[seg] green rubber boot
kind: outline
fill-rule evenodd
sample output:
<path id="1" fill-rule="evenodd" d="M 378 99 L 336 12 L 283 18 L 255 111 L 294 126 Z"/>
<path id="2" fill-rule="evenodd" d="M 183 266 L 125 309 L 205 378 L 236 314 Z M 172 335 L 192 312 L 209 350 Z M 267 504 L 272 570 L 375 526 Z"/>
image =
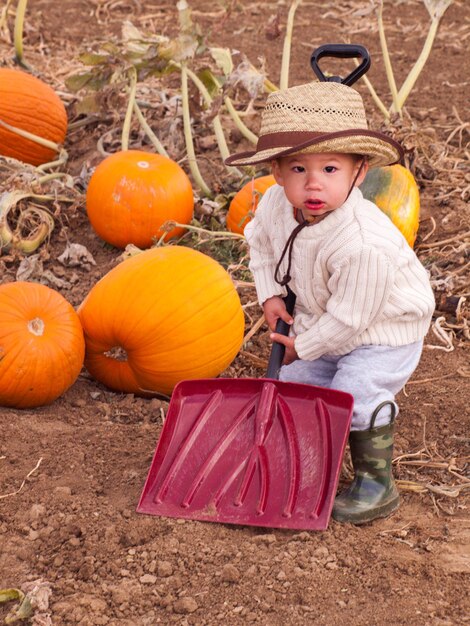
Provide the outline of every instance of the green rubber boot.
<path id="1" fill-rule="evenodd" d="M 350 450 L 355 473 L 352 483 L 346 490 L 336 497 L 332 513 L 334 519 L 341 522 L 349 522 L 357 525 L 369 522 L 377 518 L 386 517 L 399 507 L 399 495 L 392 474 L 393 432 L 396 409 L 394 404 L 390 402 L 384 402 L 376 408 L 372 417 L 370 428 L 365 431 L 351 431 L 349 438 Z M 375 419 L 378 413 L 386 404 L 390 404 L 392 408 L 391 422 L 385 426 L 374 428 Z"/>

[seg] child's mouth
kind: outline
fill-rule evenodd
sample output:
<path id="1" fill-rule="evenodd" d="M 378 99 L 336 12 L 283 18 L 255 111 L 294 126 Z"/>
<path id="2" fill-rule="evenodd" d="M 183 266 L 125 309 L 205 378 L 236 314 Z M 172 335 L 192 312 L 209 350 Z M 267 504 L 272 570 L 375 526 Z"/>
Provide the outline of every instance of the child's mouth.
<path id="1" fill-rule="evenodd" d="M 308 200 L 305 202 L 305 206 L 307 210 L 313 211 L 317 211 L 323 209 L 325 205 L 325 202 L 315 199 L 311 199 L 313 200 Z"/>

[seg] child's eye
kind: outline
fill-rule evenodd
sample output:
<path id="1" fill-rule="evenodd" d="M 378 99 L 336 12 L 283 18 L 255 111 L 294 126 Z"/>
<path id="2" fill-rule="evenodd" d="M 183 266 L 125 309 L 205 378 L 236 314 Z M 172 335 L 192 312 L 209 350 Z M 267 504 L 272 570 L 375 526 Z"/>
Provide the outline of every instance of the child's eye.
<path id="1" fill-rule="evenodd" d="M 324 168 L 326 173 L 333 173 L 338 170 L 337 169 L 335 166 L 325 166 L 325 168 Z"/>
<path id="2" fill-rule="evenodd" d="M 293 171 L 297 173 L 301 173 L 305 171 L 305 168 L 303 166 L 299 165 L 294 165 L 292 168 Z"/>

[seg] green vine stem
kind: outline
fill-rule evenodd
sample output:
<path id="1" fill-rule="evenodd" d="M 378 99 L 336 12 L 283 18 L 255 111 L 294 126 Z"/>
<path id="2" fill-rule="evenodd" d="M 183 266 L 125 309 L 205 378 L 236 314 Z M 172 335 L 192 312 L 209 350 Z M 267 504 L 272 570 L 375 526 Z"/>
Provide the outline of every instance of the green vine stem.
<path id="1" fill-rule="evenodd" d="M 295 13 L 302 0 L 293 0 L 289 9 L 283 48 L 279 88 L 282 90 L 288 88 L 290 60 L 293 26 Z"/>
<path id="2" fill-rule="evenodd" d="M 221 156 L 224 161 L 230 154 L 226 141 L 219 115 L 215 115 L 213 119 L 213 126 Z M 198 89 L 202 96 L 208 109 L 212 104 L 213 100 L 205 86 L 195 73 L 186 67 L 189 78 L 191 79 Z M 240 178 L 244 175 L 237 168 L 229 166 L 226 168 Z"/>
<path id="3" fill-rule="evenodd" d="M 5 5 L 2 9 L 0 16 L 0 31 L 2 31 L 5 27 L 9 9 L 10 9 L 10 5 L 12 4 L 13 0 L 7 0 L 6 4 Z"/>
<path id="4" fill-rule="evenodd" d="M 56 143 L 24 130 L 11 125 L 0 119 L 0 126 L 26 139 L 33 141 L 58 153 L 59 153 L 59 159 L 54 161 L 42 164 L 36 168 L 39 171 L 44 171 L 53 167 L 64 165 L 68 159 L 68 153 Z"/>
<path id="5" fill-rule="evenodd" d="M 60 152 L 60 146 L 56 143 L 38 136 L 34 134 L 19 128 L 15 127 L 0 119 L 0 126 L 1 126 L 10 131 L 25 138 L 33 141 L 43 146 L 51 149 L 57 152 Z"/>
<path id="6" fill-rule="evenodd" d="M 136 69 L 132 66 L 129 70 L 130 79 L 129 94 L 129 98 L 124 121 L 122 130 L 121 139 L 121 150 L 125 151 L 128 150 L 129 145 L 130 129 L 136 93 L 137 83 L 137 74 Z"/>
<path id="7" fill-rule="evenodd" d="M 240 117 L 238 112 L 235 108 L 229 96 L 224 97 L 224 103 L 228 112 L 229 113 L 237 128 L 245 138 L 255 145 L 257 144 L 258 138 L 243 122 Z"/>
<path id="8" fill-rule="evenodd" d="M 396 105 L 398 109 L 393 108 L 392 111 L 401 111 L 404 104 L 419 76 L 430 54 L 438 28 L 440 20 L 445 10 L 450 5 L 450 1 L 441 11 L 436 13 L 432 18 L 430 28 L 421 52 L 415 64 L 412 68 L 399 91 Z"/>
<path id="9" fill-rule="evenodd" d="M 184 134 L 189 167 L 195 182 L 205 196 L 210 197 L 212 196 L 210 189 L 205 182 L 199 170 L 195 153 L 192 135 L 189 105 L 188 80 L 188 72 L 186 63 L 181 63 L 181 82 L 182 104 L 183 120 Z"/>
<path id="10" fill-rule="evenodd" d="M 30 66 L 24 61 L 23 54 L 23 41 L 24 21 L 26 10 L 28 0 L 18 0 L 15 18 L 14 29 L 14 38 L 15 60 L 20 66 L 27 70 L 31 70 Z"/>
<path id="11" fill-rule="evenodd" d="M 166 150 L 147 122 L 138 105 L 136 101 L 134 101 L 133 108 L 135 114 L 141 126 L 155 148 L 159 154 L 168 158 L 170 158 Z"/>
<path id="12" fill-rule="evenodd" d="M 35 169 L 39 172 L 44 172 L 53 168 L 58 167 L 62 167 L 67 162 L 68 158 L 68 154 L 65 149 L 61 149 L 58 159 L 47 163 L 42 164 Z"/>
<path id="13" fill-rule="evenodd" d="M 162 225 L 161 229 L 170 231 L 176 228 L 181 228 L 198 233 L 209 235 L 212 238 L 230 239 L 234 239 L 245 240 L 245 236 L 243 234 L 235 233 L 227 231 L 213 231 L 192 225 L 184 224 L 172 220 L 168 220 Z"/>
<path id="14" fill-rule="evenodd" d="M 379 33 L 380 43 L 387 77 L 390 90 L 392 96 L 393 106 L 392 110 L 401 114 L 401 109 L 398 103 L 398 94 L 392 66 L 387 45 L 383 20 L 383 0 L 379 0 L 379 3 L 377 13 Z"/>
<path id="15" fill-rule="evenodd" d="M 375 103 L 383 115 L 386 120 L 390 120 L 390 114 L 386 107 L 378 95 L 369 79 L 368 79 L 366 75 L 362 75 L 362 79 L 366 85 Z M 359 66 L 359 61 L 356 59 L 354 59 L 356 66 Z"/>

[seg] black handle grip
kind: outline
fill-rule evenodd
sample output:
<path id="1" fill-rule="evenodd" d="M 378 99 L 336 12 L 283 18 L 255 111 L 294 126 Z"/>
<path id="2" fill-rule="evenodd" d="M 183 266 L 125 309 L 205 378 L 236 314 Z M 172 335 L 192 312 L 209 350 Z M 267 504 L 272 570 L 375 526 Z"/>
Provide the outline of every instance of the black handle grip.
<path id="1" fill-rule="evenodd" d="M 355 44 L 324 44 L 312 52 L 310 63 L 313 70 L 320 81 L 337 82 L 350 86 L 362 76 L 369 69 L 371 62 L 368 50 L 363 46 Z M 347 58 L 357 58 L 362 59 L 361 63 L 347 76 L 344 79 L 339 76 L 334 76 L 326 77 L 321 70 L 318 63 L 322 57 Z"/>
<path id="2" fill-rule="evenodd" d="M 273 342 L 266 375 L 267 378 L 278 379 L 280 369 L 285 352 L 285 345 L 275 342 Z M 292 315 L 296 299 L 295 293 L 287 286 L 287 294 L 284 300 L 287 312 Z M 277 322 L 275 332 L 288 337 L 290 326 L 284 320 L 280 319 Z"/>

